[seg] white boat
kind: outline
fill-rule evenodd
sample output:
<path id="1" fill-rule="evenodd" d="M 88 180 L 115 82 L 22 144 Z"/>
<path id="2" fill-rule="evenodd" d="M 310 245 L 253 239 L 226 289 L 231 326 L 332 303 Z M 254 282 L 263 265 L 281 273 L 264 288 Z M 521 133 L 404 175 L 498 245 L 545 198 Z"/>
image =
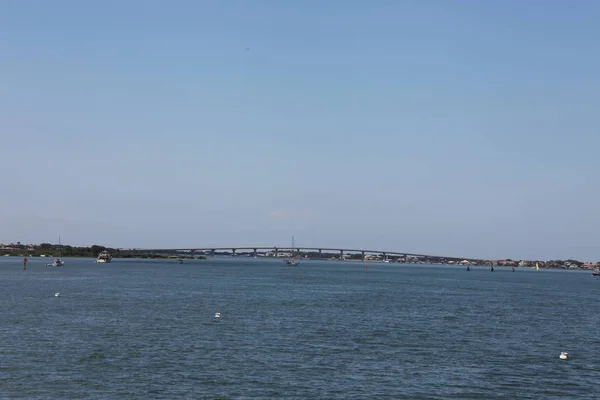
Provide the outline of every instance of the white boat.
<path id="1" fill-rule="evenodd" d="M 60 258 L 61 254 L 61 247 L 62 249 L 61 243 L 61 239 L 59 235 L 58 254 L 58 255 L 52 263 L 46 264 L 46 266 L 59 267 L 63 266 L 64 265 L 64 261 Z"/>
<path id="2" fill-rule="evenodd" d="M 100 252 L 96 260 L 97 263 L 107 263 L 111 262 L 112 258 L 112 255 L 105 250 L 101 252 Z"/>
<path id="3" fill-rule="evenodd" d="M 292 258 L 285 260 L 286 265 L 293 266 L 297 266 L 298 264 L 298 262 L 294 256 L 294 249 L 295 247 L 294 242 L 294 238 L 292 235 Z"/>
<path id="4" fill-rule="evenodd" d="M 56 258 L 53 263 L 49 264 L 46 265 L 48 266 L 59 267 L 64 265 L 64 260 L 63 262 L 60 258 Z"/>
<path id="5" fill-rule="evenodd" d="M 596 267 L 592 272 L 592 276 L 600 276 L 600 267 Z"/>

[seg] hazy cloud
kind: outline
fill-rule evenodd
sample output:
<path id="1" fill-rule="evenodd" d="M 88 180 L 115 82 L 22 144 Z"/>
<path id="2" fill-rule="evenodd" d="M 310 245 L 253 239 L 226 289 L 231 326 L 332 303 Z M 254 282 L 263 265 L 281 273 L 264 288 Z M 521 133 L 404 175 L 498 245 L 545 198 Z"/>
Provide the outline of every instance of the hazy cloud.
<path id="1" fill-rule="evenodd" d="M 275 210 L 267 211 L 267 217 L 275 219 L 295 218 L 304 217 L 310 217 L 314 215 L 313 211 L 307 210 L 285 209 L 279 209 Z"/>

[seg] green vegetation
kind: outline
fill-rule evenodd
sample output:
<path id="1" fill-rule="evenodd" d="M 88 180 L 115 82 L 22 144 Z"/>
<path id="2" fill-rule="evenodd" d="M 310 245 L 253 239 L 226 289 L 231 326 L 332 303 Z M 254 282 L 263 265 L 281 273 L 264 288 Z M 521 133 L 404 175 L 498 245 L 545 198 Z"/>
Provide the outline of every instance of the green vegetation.
<path id="1" fill-rule="evenodd" d="M 80 247 L 65 245 L 53 245 L 46 242 L 41 244 L 32 246 L 19 244 L 11 245 L 11 249 L 0 249 L 0 255 L 4 255 L 24 257 L 39 257 L 43 255 L 47 257 L 62 257 L 66 258 L 71 257 L 83 257 L 96 258 L 102 251 L 106 250 L 115 258 L 136 258 L 165 259 L 170 258 L 193 259 L 206 259 L 206 256 L 200 255 L 192 255 L 188 254 L 182 255 L 174 253 L 168 254 L 152 254 L 140 252 L 128 251 L 123 251 L 116 249 L 98 245 L 94 245 L 89 247 Z"/>
<path id="2" fill-rule="evenodd" d="M 30 246 L 26 246 L 21 244 L 11 245 L 12 249 L 0 249 L 0 253 L 7 254 L 11 256 L 19 256 L 38 257 L 44 255 L 48 257 L 56 257 L 60 255 L 62 257 L 97 257 L 100 252 L 107 250 L 115 257 L 119 252 L 118 250 L 96 245 L 89 247 L 77 247 L 66 245 L 53 245 L 49 243 L 42 243 L 42 244 Z"/>

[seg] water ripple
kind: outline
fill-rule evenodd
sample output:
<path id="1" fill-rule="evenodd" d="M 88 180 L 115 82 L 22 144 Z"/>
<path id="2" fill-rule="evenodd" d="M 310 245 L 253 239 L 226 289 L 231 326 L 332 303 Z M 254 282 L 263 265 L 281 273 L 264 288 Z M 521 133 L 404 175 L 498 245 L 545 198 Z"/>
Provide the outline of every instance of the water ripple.
<path id="1" fill-rule="evenodd" d="M 163 261 L 121 262 L 100 266 L 87 260 L 69 260 L 68 268 L 50 269 L 32 263 L 25 273 L 11 258 L 0 259 L 3 305 L 0 311 L 0 385 L 3 396 L 15 399 L 67 398 L 72 399 L 366 399 L 596 399 L 599 392 L 600 340 L 593 335 L 600 321 L 600 280 L 568 271 L 548 273 L 492 273 L 474 268 L 470 273 L 451 267 L 372 265 L 367 272 L 355 263 L 305 262 L 293 269 L 269 260 L 211 259 L 177 265 Z M 562 350 L 572 355 L 568 362 L 557 359 Z M 216 311 L 223 313 L 220 319 L 213 318 Z"/>

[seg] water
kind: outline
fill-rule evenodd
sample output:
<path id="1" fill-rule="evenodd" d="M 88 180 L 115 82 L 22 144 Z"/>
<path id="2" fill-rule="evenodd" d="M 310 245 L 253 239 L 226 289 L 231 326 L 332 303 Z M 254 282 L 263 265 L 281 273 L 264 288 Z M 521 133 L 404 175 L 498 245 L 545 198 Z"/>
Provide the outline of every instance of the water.
<path id="1" fill-rule="evenodd" d="M 213 258 L 177 264 L 173 261 L 116 260 L 111 264 L 97 264 L 88 259 L 67 259 L 64 268 L 45 268 L 42 259 L 32 259 L 24 272 L 19 258 L 0 257 L 1 306 L 0 311 L 0 398 L 19 399 L 391 399 L 597 399 L 600 392 L 600 280 L 587 272 L 517 270 L 474 268 L 469 272 L 459 267 L 371 263 L 367 271 L 361 262 L 303 262 L 297 267 L 284 266 L 282 261 L 244 258 Z M 562 362 L 558 357 L 561 351 L 569 351 L 570 359 Z"/>

